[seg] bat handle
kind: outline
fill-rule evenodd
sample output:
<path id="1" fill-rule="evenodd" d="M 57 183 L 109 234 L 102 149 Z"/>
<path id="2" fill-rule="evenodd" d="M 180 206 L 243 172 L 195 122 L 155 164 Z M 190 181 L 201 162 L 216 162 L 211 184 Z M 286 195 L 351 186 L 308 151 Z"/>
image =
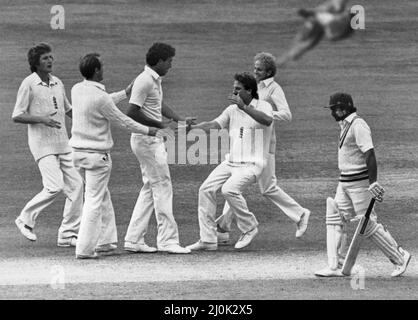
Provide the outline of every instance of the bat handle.
<path id="1" fill-rule="evenodd" d="M 372 198 L 370 202 L 366 212 L 365 215 L 366 218 L 370 218 L 369 217 L 371 213 L 376 200 L 375 198 Z"/>
<path id="2" fill-rule="evenodd" d="M 375 198 L 372 198 L 370 202 L 366 212 L 365 215 L 365 220 L 360 231 L 360 234 L 364 234 L 366 228 L 368 223 L 369 218 L 371 213 L 376 200 Z"/>

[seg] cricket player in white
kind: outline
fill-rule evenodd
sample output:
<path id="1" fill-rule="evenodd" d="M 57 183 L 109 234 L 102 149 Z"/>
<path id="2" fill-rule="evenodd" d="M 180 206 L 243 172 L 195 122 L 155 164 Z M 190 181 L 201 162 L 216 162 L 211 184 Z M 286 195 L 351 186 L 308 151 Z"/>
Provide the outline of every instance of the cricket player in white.
<path id="1" fill-rule="evenodd" d="M 119 110 L 115 104 L 128 97 L 131 86 L 124 90 L 111 94 L 106 93 L 104 85 L 100 83 L 103 79 L 103 62 L 98 53 L 91 53 L 82 58 L 80 64 L 80 71 L 85 80 L 73 86 L 71 93 L 74 108 L 73 114 L 74 118 L 70 143 L 74 150 L 73 155 L 74 165 L 79 171 L 85 182 L 85 198 L 78 241 L 76 247 L 76 258 L 81 259 L 97 258 L 97 252 L 109 252 L 117 249 L 117 232 L 115 220 L 115 215 L 108 186 L 112 168 L 112 160 L 110 154 L 113 144 L 113 140 L 111 132 L 111 122 L 130 131 L 151 135 L 157 134 L 158 128 L 149 128 L 134 121 Z"/>
<path id="2" fill-rule="evenodd" d="M 233 94 L 229 99 L 236 103 L 231 105 L 218 117 L 212 121 L 191 126 L 192 129 L 197 128 L 202 129 L 208 132 L 212 129 L 229 128 L 230 151 L 225 160 L 218 166 L 214 170 L 203 183 L 199 190 L 199 199 L 198 212 L 200 231 L 200 240 L 187 247 L 192 250 L 217 250 L 217 225 L 215 221 L 216 209 L 216 193 L 220 188 L 224 197 L 231 208 L 237 220 L 237 224 L 242 234 L 235 246 L 236 250 L 248 246 L 258 231 L 258 223 L 253 213 L 249 211 L 242 193 L 245 187 L 257 180 L 266 164 L 265 155 L 268 151 L 272 132 L 272 108 L 269 103 L 258 99 L 256 79 L 248 73 L 235 74 Z M 251 96 L 251 100 L 242 101 L 238 94 L 244 90 Z"/>
<path id="3" fill-rule="evenodd" d="M 37 236 L 33 231 L 38 215 L 56 200 L 59 194 L 63 193 L 66 197 L 62 223 L 58 231 L 58 238 L 57 245 L 61 247 L 75 246 L 80 224 L 80 220 L 83 201 L 83 185 L 82 180 L 72 162 L 71 148 L 68 144 L 68 135 L 65 125 L 65 116 L 72 117 L 71 106 L 66 96 L 63 84 L 59 79 L 51 74 L 53 63 L 52 49 L 48 44 L 40 43 L 29 50 L 28 59 L 32 73 L 24 79 L 19 89 L 15 106 L 12 117 L 15 122 L 28 124 L 28 141 L 31 152 L 39 168 L 42 178 L 43 187 L 42 191 L 26 204 L 19 216 L 15 221 L 16 225 L 24 236 L 31 241 L 37 241 Z"/>
<path id="4" fill-rule="evenodd" d="M 377 181 L 377 164 L 370 129 L 366 122 L 357 115 L 351 95 L 343 93 L 336 93 L 331 96 L 328 108 L 330 108 L 332 116 L 339 122 L 341 129 L 338 151 L 338 165 L 341 173 L 334 200 L 328 197 L 326 212 L 327 242 L 328 268 L 315 272 L 315 276 L 328 277 L 342 276 L 341 270 L 347 249 L 346 223 L 350 221 L 358 221 L 365 213 L 372 197 L 379 201 L 383 200 L 384 190 Z M 373 209 L 365 231 L 365 237 L 370 238 L 395 266 L 392 276 L 399 276 L 404 273 L 410 260 L 411 256 L 407 251 L 401 248 L 382 224 L 378 223 L 376 214 Z"/>
<path id="5" fill-rule="evenodd" d="M 143 185 L 134 208 L 125 238 L 125 250 L 132 252 L 152 253 L 158 251 L 180 254 L 188 254 L 190 250 L 180 246 L 179 241 L 178 228 L 173 215 L 173 194 L 170 173 L 167 161 L 167 153 L 163 139 L 156 137 L 148 137 L 142 134 L 132 134 L 131 141 L 131 147 L 140 164 L 142 175 Z M 166 75 L 171 66 L 176 49 L 165 43 L 154 43 L 149 50 L 146 57 L 146 65 L 143 72 L 135 79 L 130 100 L 130 105 L 127 114 L 136 121 L 159 128 L 165 128 L 170 121 L 192 123 L 194 118 L 182 118 L 163 102 L 163 93 L 161 84 L 162 76 Z M 145 243 L 145 237 L 151 215 L 154 209 L 158 226 L 157 248 L 149 246 Z M 169 121 L 163 121 L 163 116 L 169 119 Z"/>
<path id="6" fill-rule="evenodd" d="M 273 118 L 272 133 L 268 153 L 266 153 L 266 165 L 258 179 L 259 188 L 263 196 L 269 199 L 274 205 L 288 216 L 292 220 L 296 223 L 296 238 L 301 237 L 306 231 L 310 214 L 309 210 L 303 207 L 278 186 L 275 171 L 276 136 L 274 128 L 275 121 L 279 124 L 281 121 L 290 122 L 292 117 L 285 95 L 281 87 L 274 79 L 277 70 L 274 56 L 269 53 L 262 52 L 257 54 L 254 58 L 254 75 L 258 84 L 258 91 L 259 99 L 270 103 L 273 108 Z M 217 220 L 218 226 L 218 240 L 220 244 L 225 244 L 229 242 L 229 233 L 234 216 L 227 202 L 222 214 Z M 244 95 L 245 91 L 239 94 Z"/>

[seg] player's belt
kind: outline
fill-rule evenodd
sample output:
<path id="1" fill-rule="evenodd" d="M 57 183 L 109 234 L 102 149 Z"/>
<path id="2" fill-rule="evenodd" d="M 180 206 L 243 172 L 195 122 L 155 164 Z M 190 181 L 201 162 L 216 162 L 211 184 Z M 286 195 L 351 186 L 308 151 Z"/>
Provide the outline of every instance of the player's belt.
<path id="1" fill-rule="evenodd" d="M 368 171 L 369 170 L 366 170 L 361 172 L 353 174 L 341 174 L 339 180 L 341 182 L 351 182 L 365 180 L 369 178 Z"/>

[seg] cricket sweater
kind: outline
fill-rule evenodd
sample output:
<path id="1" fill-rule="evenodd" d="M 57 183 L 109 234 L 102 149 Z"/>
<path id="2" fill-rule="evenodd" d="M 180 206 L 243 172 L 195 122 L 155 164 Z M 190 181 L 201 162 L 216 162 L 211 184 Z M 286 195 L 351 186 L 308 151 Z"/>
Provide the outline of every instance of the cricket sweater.
<path id="1" fill-rule="evenodd" d="M 136 133 L 148 134 L 149 128 L 134 121 L 119 110 L 115 104 L 126 97 L 124 91 L 118 92 L 110 95 L 106 93 L 104 85 L 94 81 L 85 80 L 75 84 L 71 91 L 71 97 L 73 105 L 73 115 L 72 136 L 69 142 L 70 146 L 77 150 L 96 152 L 109 152 L 114 144 L 111 132 L 111 124 L 112 122 L 121 127 Z"/>

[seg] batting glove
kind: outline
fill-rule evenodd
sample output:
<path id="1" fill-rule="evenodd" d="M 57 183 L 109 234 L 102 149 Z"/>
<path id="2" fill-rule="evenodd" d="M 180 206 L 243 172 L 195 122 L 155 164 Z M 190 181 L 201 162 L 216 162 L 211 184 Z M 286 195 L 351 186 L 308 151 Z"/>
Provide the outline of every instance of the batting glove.
<path id="1" fill-rule="evenodd" d="M 370 185 L 368 189 L 374 199 L 375 198 L 377 201 L 382 202 L 383 200 L 383 198 L 385 191 L 384 189 L 377 181 Z"/>

